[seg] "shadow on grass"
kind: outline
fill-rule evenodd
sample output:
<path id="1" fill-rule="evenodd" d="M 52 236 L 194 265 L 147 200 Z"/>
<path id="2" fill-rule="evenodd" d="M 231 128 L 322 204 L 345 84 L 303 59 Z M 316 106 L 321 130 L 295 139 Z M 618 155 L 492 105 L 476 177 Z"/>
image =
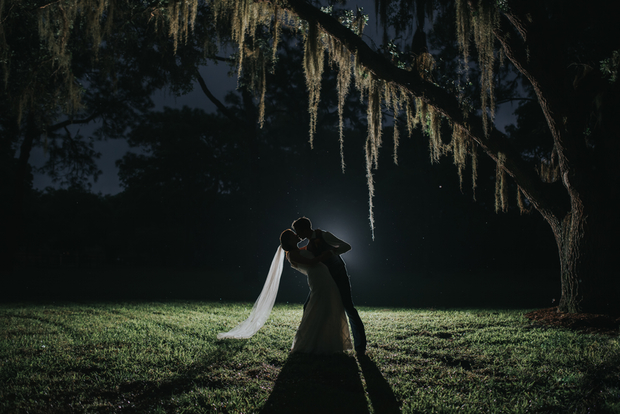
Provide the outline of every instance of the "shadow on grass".
<path id="1" fill-rule="evenodd" d="M 347 355 L 320 356 L 300 354 L 291 354 L 280 371 L 272 392 L 260 414 L 283 413 L 294 413 L 298 414 L 309 413 L 335 413 L 344 414 L 351 413 L 360 414 L 369 413 L 368 405 L 355 358 Z"/>
<path id="2" fill-rule="evenodd" d="M 366 383 L 366 387 L 374 412 L 383 414 L 400 413 L 400 406 L 390 386 L 375 363 L 366 355 L 359 357 L 359 363 Z"/>
<path id="3" fill-rule="evenodd" d="M 198 386 L 213 389 L 221 389 L 227 387 L 226 382 L 219 378 L 212 378 L 204 374 L 209 372 L 209 365 L 214 362 L 232 359 L 234 355 L 242 351 L 246 345 L 246 341 L 222 341 L 215 351 L 205 356 L 200 362 L 193 365 L 188 369 L 180 372 L 170 380 L 138 381 L 123 382 L 114 389 L 110 390 L 96 390 L 91 396 L 92 400 L 99 398 L 111 403 L 113 407 L 129 412 L 148 413 L 163 409 L 167 412 L 173 411 L 172 404 L 173 398 L 184 394 L 194 389 Z"/>

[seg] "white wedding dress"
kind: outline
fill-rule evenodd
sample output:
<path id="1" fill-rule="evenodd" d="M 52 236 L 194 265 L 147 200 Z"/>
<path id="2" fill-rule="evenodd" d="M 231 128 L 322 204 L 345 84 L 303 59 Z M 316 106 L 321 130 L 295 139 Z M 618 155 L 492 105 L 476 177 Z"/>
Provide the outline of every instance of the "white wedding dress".
<path id="1" fill-rule="evenodd" d="M 318 354 L 331 354 L 341 352 L 352 348 L 348 324 L 339 291 L 327 267 L 322 262 L 312 266 L 295 263 L 293 267 L 308 277 L 308 283 L 311 291 L 309 300 L 305 308 L 301 321 L 294 339 L 291 352 Z M 309 258 L 314 257 L 312 253 L 302 249 L 301 254 Z"/>
<path id="2" fill-rule="evenodd" d="M 293 267 L 308 277 L 308 282 L 311 292 L 310 297 L 305 309 L 290 352 L 296 352 L 318 354 L 331 354 L 341 352 L 352 348 L 348 324 L 339 291 L 327 267 L 321 263 L 312 266 L 297 264 Z M 217 339 L 244 339 L 251 338 L 266 322 L 274 305 L 279 287 L 285 253 L 279 246 L 275 254 L 263 288 L 248 318 L 227 332 L 218 334 Z M 301 254 L 309 258 L 315 257 L 311 253 L 302 249 Z"/>

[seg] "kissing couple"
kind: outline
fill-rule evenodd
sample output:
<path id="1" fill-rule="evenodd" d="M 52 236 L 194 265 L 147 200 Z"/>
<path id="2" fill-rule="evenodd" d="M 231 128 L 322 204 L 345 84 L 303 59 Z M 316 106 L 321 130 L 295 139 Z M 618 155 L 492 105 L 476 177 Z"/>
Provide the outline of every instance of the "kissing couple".
<path id="1" fill-rule="evenodd" d="M 229 338 L 241 339 L 250 337 L 263 326 L 271 311 L 277 295 L 284 257 L 288 260 L 292 267 L 307 276 L 310 293 L 304 305 L 304 312 L 292 345 L 291 352 L 318 354 L 332 354 L 352 349 L 347 320 L 348 315 L 357 355 L 362 356 L 366 351 L 366 339 L 364 325 L 352 301 L 350 282 L 345 263 L 340 255 L 349 251 L 351 246 L 327 231 L 312 228 L 311 221 L 303 216 L 292 223 L 293 230 L 287 229 L 280 234 L 280 245 L 273 260 L 263 289 L 252 310 L 250 317 L 229 332 L 218 334 L 218 339 Z M 308 239 L 308 244 L 302 249 L 297 246 L 304 239 Z"/>

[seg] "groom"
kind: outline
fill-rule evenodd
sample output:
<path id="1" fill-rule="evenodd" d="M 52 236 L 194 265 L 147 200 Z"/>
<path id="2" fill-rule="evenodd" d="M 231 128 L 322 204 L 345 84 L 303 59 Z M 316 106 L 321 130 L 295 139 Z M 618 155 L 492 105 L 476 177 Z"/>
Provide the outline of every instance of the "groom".
<path id="1" fill-rule="evenodd" d="M 344 262 L 340 255 L 352 249 L 351 246 L 347 243 L 339 239 L 329 232 L 318 229 L 312 229 L 311 221 L 305 217 L 301 217 L 294 221 L 292 226 L 299 237 L 308 239 L 307 250 L 311 252 L 316 256 L 328 250 L 332 250 L 334 254 L 331 258 L 327 259 L 323 262 L 328 268 L 339 290 L 345 310 L 349 318 L 356 352 L 359 356 L 363 356 L 366 351 L 366 338 L 364 326 L 358 312 L 355 308 L 352 300 L 349 276 Z"/>

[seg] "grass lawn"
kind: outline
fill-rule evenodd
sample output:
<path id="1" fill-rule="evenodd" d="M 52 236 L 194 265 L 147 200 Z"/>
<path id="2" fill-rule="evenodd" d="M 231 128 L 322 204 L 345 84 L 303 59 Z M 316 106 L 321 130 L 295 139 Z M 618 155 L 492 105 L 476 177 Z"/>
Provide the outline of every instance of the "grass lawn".
<path id="1" fill-rule="evenodd" d="M 301 305 L 276 305 L 266 325 L 251 340 L 216 340 L 216 334 L 230 329 L 248 316 L 252 303 L 178 302 L 120 302 L 73 304 L 0 304 L 0 413 L 134 412 L 177 413 L 449 413 L 454 412 L 489 413 L 620 413 L 620 345 L 618 336 L 604 336 L 540 327 L 523 318 L 524 310 L 451 310 L 359 308 L 370 340 L 367 357 L 358 359 L 354 354 L 320 357 L 288 354 L 301 314 Z"/>

